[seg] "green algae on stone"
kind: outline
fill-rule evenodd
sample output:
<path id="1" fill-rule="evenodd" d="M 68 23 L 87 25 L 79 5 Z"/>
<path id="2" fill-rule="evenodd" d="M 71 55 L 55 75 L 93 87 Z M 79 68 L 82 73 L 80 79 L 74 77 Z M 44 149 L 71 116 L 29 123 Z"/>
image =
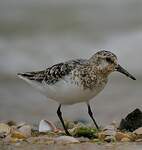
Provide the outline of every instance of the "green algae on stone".
<path id="1" fill-rule="evenodd" d="M 86 127 L 77 127 L 79 128 L 75 128 L 71 134 L 76 137 L 83 137 L 81 136 L 86 137 L 88 138 L 91 139 L 97 138 L 97 136 L 98 130 L 96 128 Z"/>

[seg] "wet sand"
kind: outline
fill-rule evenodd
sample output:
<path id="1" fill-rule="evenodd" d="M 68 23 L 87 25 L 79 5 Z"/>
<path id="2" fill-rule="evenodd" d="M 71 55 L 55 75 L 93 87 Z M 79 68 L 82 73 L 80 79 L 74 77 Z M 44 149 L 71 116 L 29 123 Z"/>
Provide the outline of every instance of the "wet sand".
<path id="1" fill-rule="evenodd" d="M 0 149 L 3 150 L 26 150 L 24 149 L 29 150 L 33 149 L 36 150 L 45 150 L 49 149 L 56 150 L 67 150 L 65 149 L 72 150 L 87 150 L 85 149 L 90 150 L 132 150 L 136 149 L 137 150 L 141 150 L 142 148 L 142 143 L 125 143 L 109 144 L 102 144 L 100 145 L 91 143 L 75 144 L 62 145 L 54 144 L 49 145 L 39 144 L 26 144 L 28 143 L 21 144 L 17 143 L 19 144 L 7 145 L 0 144 Z"/>

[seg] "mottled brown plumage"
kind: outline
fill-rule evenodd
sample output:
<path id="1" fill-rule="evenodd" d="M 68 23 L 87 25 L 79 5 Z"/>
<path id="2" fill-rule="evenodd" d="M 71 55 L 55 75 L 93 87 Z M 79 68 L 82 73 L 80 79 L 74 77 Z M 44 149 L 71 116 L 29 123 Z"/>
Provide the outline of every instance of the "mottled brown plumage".
<path id="1" fill-rule="evenodd" d="M 40 83 L 45 82 L 50 85 L 51 84 L 53 84 L 57 82 L 65 76 L 71 73 L 71 71 L 75 69 L 75 68 L 80 66 L 86 63 L 86 60 L 80 59 L 75 59 L 77 60 L 72 60 L 62 63 L 56 64 L 46 69 L 41 71 L 37 71 L 22 73 L 18 73 L 18 75 L 22 76 L 30 80 L 36 81 Z"/>

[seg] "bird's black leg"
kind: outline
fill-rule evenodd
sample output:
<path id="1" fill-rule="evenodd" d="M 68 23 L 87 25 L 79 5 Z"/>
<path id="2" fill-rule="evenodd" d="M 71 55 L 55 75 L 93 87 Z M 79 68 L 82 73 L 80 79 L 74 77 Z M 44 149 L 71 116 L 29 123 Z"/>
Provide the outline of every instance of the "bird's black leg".
<path id="1" fill-rule="evenodd" d="M 61 108 L 61 104 L 60 104 L 57 111 L 57 114 L 62 124 L 66 134 L 69 136 L 71 136 L 71 135 L 68 131 L 64 123 L 64 121 L 62 117 L 62 113 L 60 109 Z"/>
<path id="2" fill-rule="evenodd" d="M 93 116 L 93 114 L 91 110 L 91 108 L 89 104 L 90 103 L 87 103 L 88 109 L 88 113 L 91 118 L 93 121 L 97 129 L 99 129 L 99 127 L 96 122 Z"/>

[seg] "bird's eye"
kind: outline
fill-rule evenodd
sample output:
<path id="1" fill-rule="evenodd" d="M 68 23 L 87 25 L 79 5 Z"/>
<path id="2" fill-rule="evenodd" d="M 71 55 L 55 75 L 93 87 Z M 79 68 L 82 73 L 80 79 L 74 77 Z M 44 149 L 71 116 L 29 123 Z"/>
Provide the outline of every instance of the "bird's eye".
<path id="1" fill-rule="evenodd" d="M 112 59 L 110 58 L 106 58 L 106 61 L 109 63 L 113 63 Z"/>

